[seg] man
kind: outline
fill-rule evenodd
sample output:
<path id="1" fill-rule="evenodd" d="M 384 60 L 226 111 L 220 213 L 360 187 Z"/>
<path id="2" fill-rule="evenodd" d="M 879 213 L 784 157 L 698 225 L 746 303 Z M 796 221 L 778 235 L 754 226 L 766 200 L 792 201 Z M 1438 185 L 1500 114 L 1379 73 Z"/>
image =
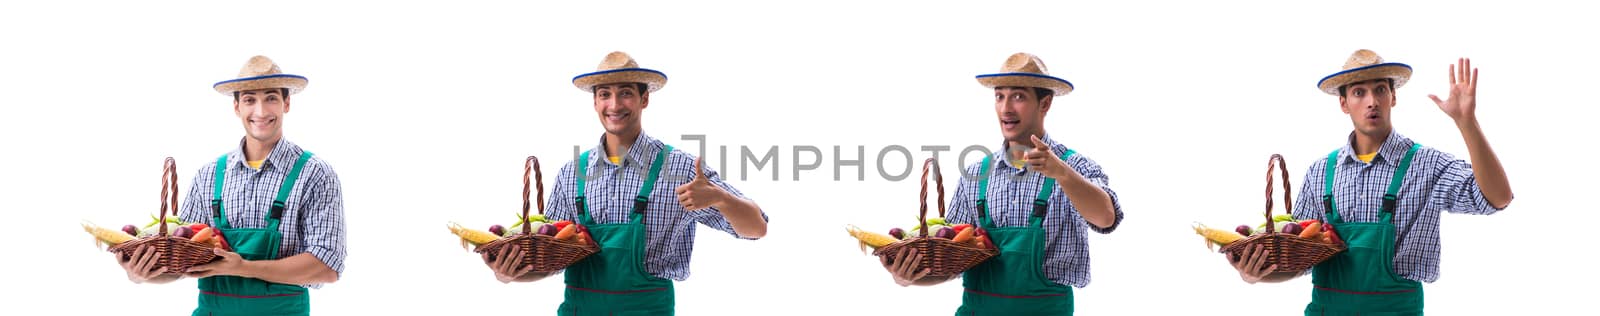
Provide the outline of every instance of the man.
<path id="1" fill-rule="evenodd" d="M 603 250 L 565 269 L 565 299 L 558 309 L 558 315 L 610 315 L 614 314 L 667 315 L 674 314 L 673 282 L 687 279 L 697 222 L 744 239 L 756 240 L 766 234 L 767 217 L 758 205 L 721 179 L 715 171 L 704 168 L 701 160 L 642 133 L 642 116 L 653 92 L 665 85 L 667 77 L 659 71 L 642 68 L 626 53 L 614 52 L 607 55 L 595 72 L 575 76 L 572 81 L 578 88 L 592 94 L 594 108 L 605 131 L 598 145 L 562 167 L 550 199 L 549 218 L 572 221 L 584 225 Z M 485 260 L 501 282 L 531 282 L 550 275 L 514 269 L 514 264 L 521 260 L 514 245 Z"/>
<path id="2" fill-rule="evenodd" d="M 1344 145 L 1310 167 L 1293 210 L 1296 219 L 1321 219 L 1332 225 L 1349 249 L 1312 268 L 1313 298 L 1305 310 L 1305 315 L 1354 315 L 1358 314 L 1421 315 L 1423 310 L 1422 283 L 1430 283 L 1438 279 L 1440 244 L 1439 231 L 1441 211 L 1471 214 L 1492 214 L 1507 207 L 1513 197 L 1504 171 L 1488 143 L 1475 117 L 1477 72 L 1465 57 L 1451 68 L 1450 93 L 1445 99 L 1429 95 L 1439 108 L 1455 122 L 1466 143 L 1472 163 L 1422 145 L 1395 132 L 1390 121 L 1391 109 L 1397 104 L 1394 92 L 1408 81 L 1412 68 L 1402 63 L 1386 63 L 1374 52 L 1363 49 L 1352 54 L 1342 70 L 1319 81 L 1319 90 L 1339 97 L 1340 109 L 1350 117 L 1354 128 Z M 1228 257 L 1246 283 L 1287 281 L 1302 274 L 1275 272 L 1275 266 L 1264 264 L 1264 251 L 1257 246 L 1238 258 Z"/>
<path id="3" fill-rule="evenodd" d="M 199 300 L 193 315 L 309 315 L 309 295 L 307 289 L 337 281 L 342 272 L 346 246 L 340 180 L 328 163 L 283 138 L 283 120 L 290 108 L 290 96 L 302 90 L 308 82 L 305 77 L 282 73 L 277 65 L 264 56 L 254 56 L 246 63 L 238 78 L 215 83 L 214 90 L 234 98 L 233 107 L 245 130 L 245 137 L 232 151 L 219 157 L 215 163 L 201 167 L 191 186 L 180 215 L 185 222 L 204 223 L 219 230 L 234 252 L 214 249 L 220 260 L 190 268 L 184 276 L 199 278 Z M 120 262 L 134 283 L 169 283 L 181 277 L 176 274 L 164 274 L 165 268 L 151 269 L 158 256 L 149 247 L 135 251 L 132 259 Z"/>
<path id="4" fill-rule="evenodd" d="M 1071 287 L 1085 287 L 1090 279 L 1087 231 L 1091 230 L 1104 234 L 1114 230 L 1124 217 L 1116 196 L 1108 185 L 1108 178 L 1097 163 L 1059 143 L 1044 131 L 1044 118 L 1052 108 L 1053 97 L 1067 94 L 1074 89 L 1068 81 L 1049 75 L 1042 61 L 1032 54 L 1016 53 L 1007 60 L 999 73 L 976 76 L 981 85 L 993 89 L 1004 150 L 985 157 L 982 162 L 968 166 L 953 196 L 948 222 L 972 224 L 984 228 L 1000 250 L 1000 254 L 963 273 L 965 292 L 957 315 L 1072 315 L 1074 302 Z M 936 285 L 952 278 L 926 278 L 928 271 L 915 265 L 922 255 L 909 248 L 895 258 L 907 258 L 896 262 L 883 262 L 898 285 Z"/>

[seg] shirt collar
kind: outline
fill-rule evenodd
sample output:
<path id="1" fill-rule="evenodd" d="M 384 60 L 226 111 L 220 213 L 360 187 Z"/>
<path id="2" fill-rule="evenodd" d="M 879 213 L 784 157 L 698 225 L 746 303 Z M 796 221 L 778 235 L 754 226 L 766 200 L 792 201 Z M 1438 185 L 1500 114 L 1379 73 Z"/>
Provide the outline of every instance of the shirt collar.
<path id="1" fill-rule="evenodd" d="M 645 133 L 641 132 L 629 149 L 627 154 L 623 156 L 618 167 L 627 166 L 630 164 L 646 164 L 653 161 L 653 155 L 662 147 L 661 142 L 649 136 Z M 585 162 L 593 165 L 604 164 L 611 164 L 608 156 L 605 151 L 605 137 L 603 133 L 600 138 L 598 146 L 590 150 L 592 156 L 598 157 L 592 162 Z"/>
<path id="2" fill-rule="evenodd" d="M 1380 163 L 1397 167 L 1399 161 L 1415 142 L 1393 130 L 1391 132 L 1380 146 L 1377 155 L 1373 159 L 1371 163 L 1377 164 Z M 1341 163 L 1357 162 L 1361 161 L 1356 156 L 1353 146 L 1355 138 L 1355 132 L 1353 132 L 1347 137 L 1347 142 L 1341 150 Z"/>
<path id="3" fill-rule="evenodd" d="M 272 148 L 261 167 L 261 170 L 277 169 L 281 166 L 286 167 L 291 166 L 298 158 L 301 151 L 298 146 L 281 137 L 280 139 Z M 229 154 L 228 166 L 248 167 L 243 149 L 245 140 L 241 139 L 238 146 Z"/>
<path id="4" fill-rule="evenodd" d="M 1009 158 L 1007 153 L 1010 145 L 1008 141 L 1002 141 L 1001 150 L 991 154 L 992 163 L 996 168 L 1006 170 L 1010 172 L 1019 172 L 1026 170 L 1022 168 L 1018 168 L 1010 163 Z M 1065 146 L 1058 143 L 1047 133 L 1040 138 L 1044 143 L 1051 147 L 1052 151 L 1057 155 L 1062 154 L 1066 150 Z"/>

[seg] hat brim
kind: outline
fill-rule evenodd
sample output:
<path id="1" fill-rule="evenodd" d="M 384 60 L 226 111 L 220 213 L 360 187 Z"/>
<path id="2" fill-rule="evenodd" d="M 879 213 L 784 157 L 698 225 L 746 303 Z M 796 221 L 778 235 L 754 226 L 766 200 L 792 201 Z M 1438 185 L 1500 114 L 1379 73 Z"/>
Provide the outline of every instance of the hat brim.
<path id="1" fill-rule="evenodd" d="M 647 85 L 648 92 L 654 92 L 663 87 L 667 81 L 666 75 L 659 71 L 642 68 L 624 68 L 587 73 L 576 76 L 571 80 L 577 88 L 586 92 L 593 92 L 593 86 L 617 83 L 643 83 Z"/>
<path id="2" fill-rule="evenodd" d="M 1051 89 L 1057 96 L 1069 94 L 1075 87 L 1068 81 L 1064 79 L 1052 76 L 1033 73 L 998 73 L 996 74 L 986 74 L 976 76 L 977 81 L 984 86 L 989 88 L 1002 87 L 1033 87 Z"/>
<path id="3" fill-rule="evenodd" d="M 1401 63 L 1383 63 L 1349 69 L 1326 76 L 1318 82 L 1318 88 L 1329 95 L 1338 95 L 1340 87 L 1353 83 L 1386 78 L 1393 79 L 1393 88 L 1397 89 L 1407 82 L 1412 73 L 1412 68 L 1408 65 Z"/>
<path id="4" fill-rule="evenodd" d="M 287 74 L 275 74 L 269 75 L 241 78 L 223 81 L 215 83 L 213 87 L 217 91 L 222 94 L 231 96 L 235 91 L 242 91 L 277 88 L 288 88 L 291 94 L 296 94 L 305 88 L 308 83 L 308 79 L 302 76 Z"/>

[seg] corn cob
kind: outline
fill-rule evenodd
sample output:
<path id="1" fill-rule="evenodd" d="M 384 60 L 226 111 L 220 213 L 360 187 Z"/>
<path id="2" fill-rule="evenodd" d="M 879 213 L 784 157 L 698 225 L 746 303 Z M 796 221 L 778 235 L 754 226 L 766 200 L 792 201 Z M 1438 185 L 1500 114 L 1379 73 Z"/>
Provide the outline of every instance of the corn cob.
<path id="1" fill-rule="evenodd" d="M 451 222 L 447 226 L 452 233 L 455 234 L 462 239 L 463 243 L 470 243 L 475 246 L 485 244 L 499 239 L 500 237 L 488 232 L 466 228 L 457 223 Z"/>
<path id="2" fill-rule="evenodd" d="M 857 239 L 863 252 L 865 252 L 867 247 L 875 249 L 894 243 L 899 240 L 890 236 L 863 230 L 853 225 L 847 225 L 847 231 L 851 236 Z"/>
<path id="3" fill-rule="evenodd" d="M 84 230 L 92 235 L 96 238 L 98 244 L 102 243 L 113 246 L 136 239 L 136 238 L 122 231 L 118 230 L 109 229 L 97 226 L 91 223 L 85 222 L 81 224 Z"/>
<path id="4" fill-rule="evenodd" d="M 1224 246 L 1244 238 L 1245 237 L 1235 232 L 1207 227 L 1205 225 L 1196 223 L 1193 226 L 1194 231 L 1205 238 L 1208 249 L 1214 249 L 1214 245 L 1220 245 Z"/>

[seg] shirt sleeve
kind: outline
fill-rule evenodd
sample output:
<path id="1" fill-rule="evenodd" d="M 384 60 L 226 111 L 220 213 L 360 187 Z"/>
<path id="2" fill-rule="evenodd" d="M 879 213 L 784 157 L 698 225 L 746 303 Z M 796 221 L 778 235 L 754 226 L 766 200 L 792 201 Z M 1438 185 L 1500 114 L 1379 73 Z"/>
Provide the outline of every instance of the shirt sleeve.
<path id="1" fill-rule="evenodd" d="M 1297 219 L 1310 219 L 1325 220 L 1324 215 L 1326 211 L 1321 199 L 1323 184 L 1322 180 L 1325 176 L 1326 159 L 1312 165 L 1306 172 L 1292 210 L 1292 216 Z M 1274 192 L 1274 199 L 1282 193 Z M 1278 184 L 1275 189 L 1282 188 Z"/>
<path id="2" fill-rule="evenodd" d="M 575 186 L 574 163 L 568 163 L 561 168 L 551 191 L 546 201 L 546 219 L 552 221 L 571 220 L 575 220 Z M 537 209 L 533 209 L 532 212 L 537 212 Z"/>
<path id="3" fill-rule="evenodd" d="M 1470 163 L 1446 153 L 1440 153 L 1434 165 L 1438 166 L 1439 179 L 1434 190 L 1435 205 L 1442 205 L 1446 211 L 1453 213 L 1484 215 L 1493 214 L 1504 209 L 1494 207 L 1484 196 L 1481 188 L 1477 183 Z"/>
<path id="4" fill-rule="evenodd" d="M 1098 227 L 1085 221 L 1092 230 L 1101 234 L 1108 234 L 1114 231 L 1120 224 L 1124 217 L 1123 211 L 1121 208 L 1120 201 L 1115 191 L 1109 187 L 1109 178 L 1098 164 L 1085 157 L 1078 156 L 1076 160 L 1078 163 L 1073 164 L 1074 169 L 1090 182 L 1098 187 L 1108 195 L 1112 204 L 1115 217 L 1113 223 L 1107 227 Z"/>
<path id="5" fill-rule="evenodd" d="M 758 238 L 748 238 L 738 235 L 734 230 L 731 224 L 722 213 L 719 209 L 714 207 L 690 212 L 691 219 L 702 224 L 720 231 L 724 231 L 737 238 L 749 240 L 754 240 Z M 714 169 L 707 167 L 705 171 L 705 175 L 712 184 L 723 189 L 736 197 L 748 199 L 742 192 L 725 182 L 720 176 L 718 172 Z M 767 221 L 768 217 L 764 209 L 760 210 L 763 221 Z M 692 162 L 685 170 L 693 170 L 694 166 Z"/>
<path id="6" fill-rule="evenodd" d="M 211 187 L 215 184 L 207 180 L 213 178 L 214 167 L 202 167 L 191 181 L 191 185 L 180 209 L 179 215 L 179 219 L 186 223 L 203 223 L 209 226 L 214 225 L 211 221 L 209 206 L 210 206 L 210 199 L 204 194 L 210 192 Z"/>
<path id="7" fill-rule="evenodd" d="M 976 198 L 972 195 L 975 195 L 977 181 L 967 179 L 966 175 L 958 174 L 959 181 L 954 191 L 953 190 L 951 200 L 947 206 L 946 222 L 952 224 L 969 224 L 978 225 L 976 214 Z M 936 202 L 930 202 L 929 208 L 929 216 L 937 216 L 937 207 Z M 967 171 L 975 177 L 979 175 L 976 171 Z M 936 191 L 928 193 L 931 196 L 937 196 Z"/>
<path id="8" fill-rule="evenodd" d="M 301 223 L 304 227 L 300 251 L 313 255 L 342 277 L 346 255 L 346 224 L 343 209 L 341 184 L 335 172 L 330 168 L 324 167 L 322 175 L 310 186 L 306 187 L 307 205 L 302 208 L 304 219 Z"/>

